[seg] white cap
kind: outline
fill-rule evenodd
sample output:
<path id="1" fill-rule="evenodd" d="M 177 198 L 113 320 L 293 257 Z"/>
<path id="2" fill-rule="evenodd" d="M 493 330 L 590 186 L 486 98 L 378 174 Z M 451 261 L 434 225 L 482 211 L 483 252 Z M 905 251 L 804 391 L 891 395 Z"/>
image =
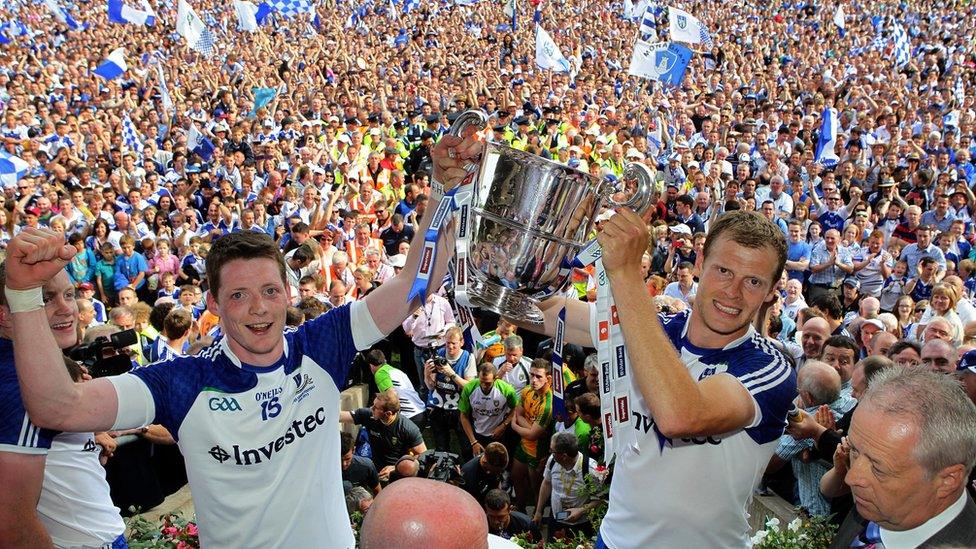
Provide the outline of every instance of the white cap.
<path id="1" fill-rule="evenodd" d="M 397 254 L 389 257 L 389 263 L 392 267 L 397 268 L 402 268 L 405 266 L 406 258 L 405 254 Z"/>

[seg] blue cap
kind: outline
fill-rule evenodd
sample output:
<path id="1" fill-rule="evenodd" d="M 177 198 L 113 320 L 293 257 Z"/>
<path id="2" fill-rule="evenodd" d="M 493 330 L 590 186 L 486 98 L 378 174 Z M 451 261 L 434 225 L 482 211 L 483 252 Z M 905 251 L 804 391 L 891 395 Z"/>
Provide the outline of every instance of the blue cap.
<path id="1" fill-rule="evenodd" d="M 976 374 L 976 350 L 971 350 L 963 355 L 958 364 L 956 370 L 960 372 L 968 371 L 968 372 Z"/>

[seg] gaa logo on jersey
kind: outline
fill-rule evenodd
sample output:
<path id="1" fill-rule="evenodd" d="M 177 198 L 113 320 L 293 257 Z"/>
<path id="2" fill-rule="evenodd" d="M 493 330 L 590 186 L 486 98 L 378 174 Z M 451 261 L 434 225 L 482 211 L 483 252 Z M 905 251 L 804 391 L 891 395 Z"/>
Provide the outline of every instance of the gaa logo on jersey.
<path id="1" fill-rule="evenodd" d="M 208 402 L 210 410 L 215 411 L 228 412 L 243 411 L 243 409 L 237 400 L 232 397 L 212 397 Z"/>

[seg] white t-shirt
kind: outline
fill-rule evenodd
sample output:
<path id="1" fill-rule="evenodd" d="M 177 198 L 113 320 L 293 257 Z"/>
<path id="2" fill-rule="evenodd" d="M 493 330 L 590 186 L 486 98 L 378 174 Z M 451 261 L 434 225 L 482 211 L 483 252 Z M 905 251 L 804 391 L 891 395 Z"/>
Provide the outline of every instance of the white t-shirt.
<path id="1" fill-rule="evenodd" d="M 517 394 L 521 394 L 521 391 L 529 384 L 529 376 L 528 371 L 532 361 L 527 357 L 523 356 L 518 363 L 511 370 L 500 378 L 511 385 Z M 503 355 L 494 359 L 493 364 L 499 369 L 506 361 L 506 357 Z"/>
<path id="2" fill-rule="evenodd" d="M 616 470 L 611 484 L 609 509 L 599 533 L 607 546 L 616 549 L 659 547 L 699 548 L 749 547 L 749 530 L 746 508 L 786 425 L 786 415 L 797 395 L 795 374 L 781 353 L 752 329 L 741 338 L 722 349 L 700 349 L 686 339 L 687 322 L 692 312 L 685 312 L 661 318 L 662 325 L 692 377 L 699 381 L 709 376 L 725 374 L 735 377 L 755 399 L 756 415 L 752 425 L 730 433 L 698 439 L 669 439 L 659 432 L 647 405 L 636 385 L 631 388 L 630 423 L 623 428 L 636 429 L 636 443 L 619 451 L 616 460 Z"/>
<path id="3" fill-rule="evenodd" d="M 102 447 L 95 443 L 93 433 L 62 433 L 55 436 L 46 458 L 43 483 L 37 507 L 38 516 L 50 536 L 55 547 L 99 547 L 116 539 L 123 534 L 125 527 L 118 508 L 113 505 L 104 469 L 98 460 Z"/>
<path id="4" fill-rule="evenodd" d="M 175 436 L 184 459 L 197 513 L 201 544 L 205 547 L 317 547 L 327 540 L 330 548 L 352 548 L 354 540 L 342 491 L 338 421 L 340 393 L 357 350 L 366 349 L 378 339 L 376 327 L 364 302 L 338 307 L 284 334 L 284 353 L 280 360 L 267 368 L 242 364 L 222 337 L 198 356 L 176 358 L 111 378 L 120 403 L 114 429 L 130 428 L 159 422 Z"/>
<path id="5" fill-rule="evenodd" d="M 550 482 L 552 486 L 550 503 L 553 516 L 562 511 L 581 506 L 587 502 L 580 497 L 584 484 L 584 457 L 583 453 L 579 453 L 572 469 L 567 469 L 557 462 L 551 454 L 548 458 L 544 470 L 544 478 Z M 597 466 L 596 460 L 590 459 L 588 471 L 593 471 Z M 585 514 L 580 520 L 573 524 L 578 524 L 587 521 Z"/>

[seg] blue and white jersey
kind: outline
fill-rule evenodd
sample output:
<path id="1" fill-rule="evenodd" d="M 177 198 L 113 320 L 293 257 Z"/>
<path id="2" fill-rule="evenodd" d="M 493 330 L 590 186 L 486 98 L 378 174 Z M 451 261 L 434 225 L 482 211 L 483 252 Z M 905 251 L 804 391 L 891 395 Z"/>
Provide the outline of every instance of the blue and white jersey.
<path id="1" fill-rule="evenodd" d="M 754 421 L 749 426 L 732 432 L 698 439 L 670 439 L 661 434 L 636 384 L 631 387 L 631 425 L 636 431 L 636 442 L 618 453 L 615 474 L 611 485 L 609 510 L 601 528 L 601 538 L 613 549 L 657 547 L 749 547 L 749 529 L 747 518 L 747 505 L 785 428 L 787 415 L 797 394 L 795 373 L 783 355 L 766 339 L 750 328 L 744 336 L 720 349 L 705 349 L 694 346 L 687 339 L 687 329 L 691 311 L 660 318 L 665 332 L 693 378 L 700 381 L 712 375 L 730 375 L 739 381 L 753 397 L 756 411 Z"/>
<path id="2" fill-rule="evenodd" d="M 53 437 L 58 433 L 36 427 L 30 420 L 24 407 L 14 363 L 13 344 L 11 339 L 0 338 L 0 452 L 46 455 L 51 446 Z"/>
<path id="3" fill-rule="evenodd" d="M 111 379 L 119 397 L 119 412 L 114 429 L 129 428 L 159 422 L 173 434 L 184 457 L 197 512 L 202 546 L 219 547 L 352 547 L 354 542 L 342 491 L 338 421 L 339 395 L 357 349 L 366 349 L 374 341 L 364 341 L 362 326 L 373 325 L 363 301 L 335 309 L 296 329 L 285 331 L 283 358 L 269 367 L 256 367 L 240 362 L 223 337 L 199 355 L 163 361 Z"/>

